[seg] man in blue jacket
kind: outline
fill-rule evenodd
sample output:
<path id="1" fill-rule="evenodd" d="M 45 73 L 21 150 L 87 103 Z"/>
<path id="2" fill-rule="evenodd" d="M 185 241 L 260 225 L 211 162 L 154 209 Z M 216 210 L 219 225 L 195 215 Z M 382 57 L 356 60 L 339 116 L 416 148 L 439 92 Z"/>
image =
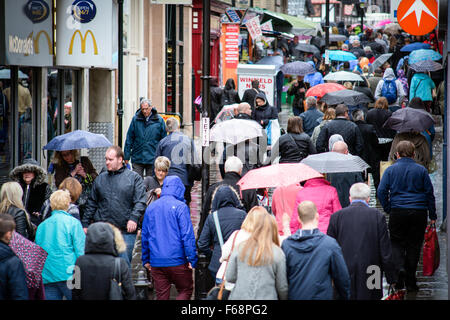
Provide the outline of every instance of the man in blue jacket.
<path id="1" fill-rule="evenodd" d="M 393 259 L 398 271 L 398 278 L 397 288 L 401 288 L 406 284 L 407 291 L 418 291 L 415 277 L 427 223 L 427 212 L 432 225 L 437 219 L 434 193 L 434 189 L 426 168 L 414 161 L 415 146 L 412 142 L 406 140 L 398 143 L 396 150 L 397 161 L 384 172 L 377 192 L 379 200 L 385 212 L 389 214 L 389 228 L 392 247 Z"/>
<path id="2" fill-rule="evenodd" d="M 284 240 L 281 246 L 286 256 L 287 274 L 289 287 L 288 300 L 333 300 L 333 292 L 332 279 L 339 299 L 349 300 L 350 296 L 350 286 L 351 282 L 346 263 L 344 259 L 342 251 L 336 240 L 320 232 L 318 228 L 319 216 L 315 204 L 310 201 L 304 201 L 298 205 L 299 220 L 302 226 L 295 234 Z"/>
<path id="3" fill-rule="evenodd" d="M 131 158 L 133 169 L 136 172 L 142 177 L 153 174 L 153 165 L 155 157 L 155 150 L 160 140 L 166 136 L 166 131 L 164 119 L 158 114 L 156 108 L 153 107 L 150 100 L 146 99 L 141 101 L 140 108 L 136 113 L 131 122 L 128 130 L 124 148 L 125 160 L 126 165 Z"/>
<path id="4" fill-rule="evenodd" d="M 158 300 L 168 300 L 170 296 L 170 284 L 174 283 L 178 292 L 177 300 L 190 300 L 193 290 L 193 275 L 192 268 L 195 268 L 198 260 L 196 249 L 195 237 L 191 220 L 189 208 L 185 203 L 183 198 L 185 189 L 181 179 L 177 176 L 167 176 L 164 181 L 160 198 L 149 205 L 146 210 L 142 228 L 142 262 L 144 267 L 151 271 Z"/>

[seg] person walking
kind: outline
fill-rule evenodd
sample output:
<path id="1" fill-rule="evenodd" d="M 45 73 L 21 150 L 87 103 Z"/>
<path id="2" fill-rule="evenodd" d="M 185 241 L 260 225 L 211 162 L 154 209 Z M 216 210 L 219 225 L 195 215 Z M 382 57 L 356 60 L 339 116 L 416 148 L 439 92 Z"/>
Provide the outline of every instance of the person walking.
<path id="1" fill-rule="evenodd" d="M 224 87 L 222 100 L 223 98 L 222 105 L 224 105 L 237 104 L 241 102 L 237 91 L 236 90 L 236 86 L 233 78 L 229 78 L 226 82 Z"/>
<path id="2" fill-rule="evenodd" d="M 266 212 L 265 215 L 256 221 L 250 237 L 245 241 L 239 244 L 232 252 L 225 275 L 226 279 L 235 285 L 229 296 L 229 300 L 286 300 L 288 291 L 288 285 L 286 275 L 286 261 L 285 256 L 280 247 L 279 238 L 275 218 L 268 213 L 263 207 L 255 207 Z"/>
<path id="3" fill-rule="evenodd" d="M 78 181 L 78 180 L 74 178 L 69 177 L 65 179 L 59 186 L 58 190 L 65 190 L 69 191 L 71 198 L 71 202 L 67 211 L 70 214 L 77 219 L 81 221 L 81 218 L 79 208 L 76 204 L 82 192 L 82 185 Z M 52 210 L 49 199 L 44 202 L 42 213 L 42 221 L 50 217 Z"/>
<path id="4" fill-rule="evenodd" d="M 251 106 L 252 114 L 253 115 L 255 108 L 255 99 L 257 94 L 262 92 L 259 88 L 259 80 L 255 79 L 251 81 L 251 88 L 245 90 L 242 97 L 241 102 L 246 102 Z"/>
<path id="5" fill-rule="evenodd" d="M 146 189 L 147 195 L 147 203 L 148 203 L 150 195 L 153 191 L 157 198 L 160 197 L 163 184 L 164 180 L 168 174 L 170 167 L 171 163 L 168 157 L 160 156 L 155 159 L 154 166 L 154 175 L 148 176 L 144 179 L 144 185 Z"/>
<path id="6" fill-rule="evenodd" d="M 420 97 L 424 103 L 427 111 L 431 113 L 431 107 L 433 100 L 436 96 L 436 86 L 434 82 L 427 73 L 415 73 L 412 78 L 410 83 L 409 100 L 411 100 L 416 97 Z"/>
<path id="7" fill-rule="evenodd" d="M 278 119 L 278 113 L 277 109 L 269 104 L 266 97 L 264 93 L 261 92 L 256 95 L 255 100 L 255 108 L 252 118 L 257 122 L 265 129 L 268 125 L 270 120 Z"/>
<path id="8" fill-rule="evenodd" d="M 336 240 L 323 233 L 318 229 L 319 221 L 319 214 L 315 205 L 312 201 L 304 201 L 298 205 L 297 210 L 298 214 L 297 218 L 302 225 L 302 229 L 297 230 L 294 234 L 283 241 L 282 245 L 282 249 L 286 257 L 286 265 L 289 288 L 288 300 L 333 300 L 333 289 L 332 280 L 339 299 L 348 300 L 350 297 L 350 278 L 346 264 L 341 249 Z"/>
<path id="9" fill-rule="evenodd" d="M 374 95 L 375 99 L 379 99 L 382 96 L 386 98 L 389 104 L 389 110 L 393 112 L 401 108 L 402 103 L 407 94 L 404 90 L 401 82 L 395 78 L 395 74 L 392 68 L 387 68 L 384 72 L 383 79 L 379 81 L 375 90 L 375 94 Z"/>
<path id="10" fill-rule="evenodd" d="M 120 256 L 125 258 L 131 267 L 132 253 L 136 239 L 137 227 L 138 221 L 144 213 L 146 206 L 146 193 L 142 178 L 138 173 L 127 169 L 124 163 L 124 154 L 122 150 L 119 146 L 110 146 L 105 153 L 106 165 L 107 170 L 105 170 L 95 179 L 90 197 L 89 197 L 85 213 L 81 221 L 85 232 L 91 222 L 108 222 L 119 228 L 127 245 L 127 251 Z"/>
<path id="11" fill-rule="evenodd" d="M 304 80 L 304 76 L 297 76 L 297 79 L 292 82 L 287 92 L 288 97 L 289 96 L 294 96 L 292 107 L 293 114 L 298 117 L 303 111 L 304 113 L 304 101 L 306 92 L 309 87 L 310 86 L 306 84 Z"/>
<path id="12" fill-rule="evenodd" d="M 67 281 L 72 277 L 72 271 L 77 258 L 84 254 L 85 244 L 85 235 L 80 221 L 73 217 L 67 213 L 68 208 L 71 201 L 69 192 L 65 190 L 57 190 L 50 196 L 50 204 L 53 210 L 50 218 L 42 222 L 37 229 L 35 242 L 45 250 L 48 254 L 46 262 L 42 273 L 46 300 L 62 300 L 64 296 L 68 300 L 72 300 L 72 294 L 67 285 Z"/>
<path id="13" fill-rule="evenodd" d="M 0 217 L 0 293 L 0 300 L 28 300 L 29 298 L 28 290 L 26 282 L 26 276 L 23 264 L 21 261 L 8 245 L 13 235 L 16 226 L 13 217 L 8 214 L 2 214 Z"/>
<path id="14" fill-rule="evenodd" d="M 421 165 L 414 161 L 415 148 L 413 143 L 409 141 L 400 141 L 396 147 L 397 161 L 386 169 L 382 177 L 377 193 L 378 198 L 384 210 L 389 216 L 389 230 L 392 246 L 393 258 L 398 274 L 398 287 L 402 288 L 405 284 L 408 291 L 417 291 L 418 287 L 416 283 L 416 272 L 427 224 L 427 212 L 431 224 L 435 223 L 437 219 L 434 189 L 427 170 Z"/>
<path id="15" fill-rule="evenodd" d="M 375 208 L 370 208 L 369 204 L 371 189 L 366 183 L 355 183 L 350 189 L 350 206 L 338 211 L 331 216 L 327 232 L 327 235 L 335 239 L 341 248 L 347 265 L 351 280 L 351 300 L 379 300 L 383 297 L 382 282 L 383 271 L 385 273 L 388 284 L 395 284 L 396 280 L 395 269 L 392 258 L 392 250 L 385 217 L 380 211 Z M 379 272 L 375 278 L 372 268 L 377 266 Z"/>
<path id="16" fill-rule="evenodd" d="M 223 100 L 224 91 L 219 85 L 218 79 L 216 77 L 212 77 L 211 79 L 210 77 L 210 94 L 211 112 L 210 119 L 214 120 L 219 112 L 220 112 L 223 106 Z M 213 121 L 211 121 L 211 125 L 213 125 Z"/>
<path id="17" fill-rule="evenodd" d="M 130 271 L 126 262 L 123 258 L 118 257 L 118 253 L 126 251 L 126 245 L 119 229 L 108 223 L 101 222 L 97 222 L 90 225 L 86 235 L 84 255 L 77 258 L 75 265 L 79 270 L 78 277 L 79 287 L 75 286 L 72 290 L 72 300 L 109 300 L 110 285 L 113 274 L 115 280 L 121 279 L 121 285 L 124 300 L 136 300 L 136 295 Z M 120 260 L 120 275 L 114 275 L 115 263 L 116 258 Z"/>
<path id="18" fill-rule="evenodd" d="M 307 99 L 306 97 L 306 106 L 307 110 L 301 114 L 300 115 L 301 120 L 302 118 L 303 124 L 303 128 L 306 134 L 307 134 L 311 137 L 313 133 L 314 129 L 318 124 L 317 120 L 322 118 L 324 114 L 320 111 L 317 108 L 317 102 L 316 98 L 312 97 L 308 97 Z"/>
<path id="19" fill-rule="evenodd" d="M 323 126 L 331 120 L 335 119 L 336 115 L 335 110 L 334 108 L 327 108 L 324 113 L 323 118 L 319 118 L 316 120 L 317 124 L 315 127 L 311 136 L 311 140 L 314 146 L 316 146 L 317 139 L 320 133 Z"/>
<path id="20" fill-rule="evenodd" d="M 155 289 L 157 300 L 169 300 L 171 284 L 175 284 L 178 293 L 177 300 L 190 300 L 193 292 L 193 278 L 192 269 L 196 267 L 198 258 L 195 243 L 195 237 L 188 207 L 184 201 L 184 186 L 179 176 L 167 176 L 164 182 L 160 198 L 149 205 L 146 210 L 143 222 L 141 239 L 142 249 L 142 265 L 151 272 Z"/>
<path id="21" fill-rule="evenodd" d="M 140 108 L 135 114 L 131 121 L 127 134 L 124 149 L 124 158 L 126 165 L 131 158 L 133 170 L 139 174 L 143 178 L 152 174 L 156 148 L 160 140 L 166 136 L 166 128 L 164 120 L 158 113 L 156 108 L 152 104 L 151 100 L 145 99 L 140 102 Z"/>

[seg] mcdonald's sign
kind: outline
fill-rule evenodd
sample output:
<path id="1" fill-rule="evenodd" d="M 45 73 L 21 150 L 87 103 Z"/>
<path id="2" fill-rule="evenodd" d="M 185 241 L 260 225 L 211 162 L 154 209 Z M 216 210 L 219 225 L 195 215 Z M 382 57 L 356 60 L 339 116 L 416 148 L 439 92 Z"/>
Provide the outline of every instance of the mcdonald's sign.
<path id="1" fill-rule="evenodd" d="M 44 35 L 47 41 L 48 49 L 48 53 L 49 55 L 53 55 L 53 47 L 52 42 L 48 33 L 44 30 L 40 30 L 37 34 L 36 37 L 33 38 L 33 32 L 30 33 L 28 37 L 29 38 L 33 39 L 34 50 L 34 54 L 39 54 L 40 52 L 39 45 L 39 41 L 42 34 Z M 26 56 L 29 54 L 23 54 Z"/>
<path id="2" fill-rule="evenodd" d="M 87 30 L 83 36 L 80 30 L 76 30 L 73 34 L 70 41 L 69 49 L 68 54 L 71 55 L 73 54 L 73 46 L 76 35 L 79 34 L 81 42 L 81 53 L 86 53 L 86 42 L 88 34 L 90 34 L 92 39 L 94 50 L 94 55 L 98 55 L 98 49 L 96 40 L 94 35 L 91 30 Z"/>

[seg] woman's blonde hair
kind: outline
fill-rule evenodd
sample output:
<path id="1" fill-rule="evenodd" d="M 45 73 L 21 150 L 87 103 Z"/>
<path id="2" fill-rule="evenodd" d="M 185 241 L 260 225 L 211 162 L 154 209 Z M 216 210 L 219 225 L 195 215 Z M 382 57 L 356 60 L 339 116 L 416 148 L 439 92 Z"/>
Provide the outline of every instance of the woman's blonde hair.
<path id="1" fill-rule="evenodd" d="M 2 185 L 0 192 L 0 213 L 6 213 L 11 205 L 16 207 L 25 211 L 25 209 L 22 200 L 23 194 L 23 190 L 18 182 L 7 182 Z"/>
<path id="2" fill-rule="evenodd" d="M 60 210 L 67 211 L 69 207 L 71 201 L 71 197 L 69 191 L 65 190 L 56 190 L 50 197 L 50 205 L 53 210 Z"/>
<path id="3" fill-rule="evenodd" d="M 63 190 L 67 190 L 70 194 L 72 204 L 73 203 L 77 201 L 80 196 L 82 192 L 82 187 L 79 181 L 76 179 L 72 177 L 67 177 L 60 184 L 58 189 Z"/>
<path id="4" fill-rule="evenodd" d="M 257 220 L 255 220 L 253 231 L 249 239 L 241 244 L 242 251 L 240 253 L 239 259 L 242 261 L 246 261 L 249 266 L 260 266 L 269 264 L 273 262 L 273 253 L 272 248 L 273 244 L 278 246 L 280 245 L 276 220 L 272 215 L 270 215 L 264 207 L 258 206 L 251 209 L 261 212 Z"/>
<path id="5" fill-rule="evenodd" d="M 323 120 L 332 120 L 336 118 L 336 113 L 334 108 L 327 108 L 324 113 Z"/>
<path id="6" fill-rule="evenodd" d="M 353 87 L 352 83 L 347 81 L 348 82 L 346 82 L 342 85 L 345 85 L 343 86 L 350 90 L 354 89 L 353 88 Z"/>
<path id="7" fill-rule="evenodd" d="M 55 151 L 52 162 L 55 164 L 59 165 L 63 165 L 65 162 L 61 154 L 61 151 Z M 67 150 L 70 151 L 72 153 L 75 160 L 79 160 L 80 158 L 80 154 L 79 150 L 75 150 Z"/>
<path id="8" fill-rule="evenodd" d="M 254 206 L 248 213 L 241 226 L 241 229 L 246 231 L 250 233 L 252 233 L 254 229 L 255 223 L 261 219 L 266 214 L 266 210 L 261 210 L 262 207 Z"/>
<path id="9" fill-rule="evenodd" d="M 171 161 L 168 158 L 163 156 L 160 156 L 155 159 L 154 166 L 156 170 L 161 170 L 167 172 L 169 171 L 171 165 Z"/>

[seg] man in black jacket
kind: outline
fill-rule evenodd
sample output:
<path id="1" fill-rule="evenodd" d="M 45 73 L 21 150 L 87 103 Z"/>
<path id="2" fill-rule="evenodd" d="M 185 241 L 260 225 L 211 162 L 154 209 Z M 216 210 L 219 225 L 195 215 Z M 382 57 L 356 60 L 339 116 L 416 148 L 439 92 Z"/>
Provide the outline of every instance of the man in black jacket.
<path id="1" fill-rule="evenodd" d="M 251 107 L 252 112 L 254 112 L 255 106 L 255 98 L 257 94 L 261 92 L 261 91 L 259 88 L 259 80 L 254 79 L 251 83 L 251 88 L 244 91 L 243 97 L 242 97 L 241 101 L 243 102 L 247 102 Z"/>
<path id="2" fill-rule="evenodd" d="M 92 189 L 82 221 L 83 227 L 86 233 L 90 223 L 95 222 L 109 222 L 119 228 L 127 245 L 127 251 L 121 257 L 127 260 L 130 265 L 137 231 L 137 224 L 140 218 L 144 214 L 146 207 L 146 192 L 142 177 L 137 173 L 127 169 L 124 163 L 124 154 L 122 150 L 119 146 L 112 146 L 107 149 L 105 156 L 107 170 L 102 171 L 94 181 Z"/>

